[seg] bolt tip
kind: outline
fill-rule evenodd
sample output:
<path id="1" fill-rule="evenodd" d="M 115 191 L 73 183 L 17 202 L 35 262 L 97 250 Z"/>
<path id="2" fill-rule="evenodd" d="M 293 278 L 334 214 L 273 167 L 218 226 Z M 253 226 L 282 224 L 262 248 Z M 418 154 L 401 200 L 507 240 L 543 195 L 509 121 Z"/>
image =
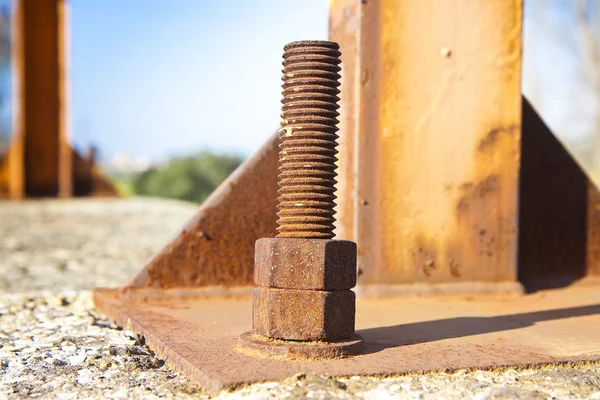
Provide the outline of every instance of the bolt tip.
<path id="1" fill-rule="evenodd" d="M 300 41 L 296 41 L 288 43 L 284 47 L 284 51 L 288 51 L 290 49 L 300 47 L 323 47 L 335 50 L 339 50 L 339 44 L 335 42 L 330 41 L 316 40 L 302 40 Z"/>

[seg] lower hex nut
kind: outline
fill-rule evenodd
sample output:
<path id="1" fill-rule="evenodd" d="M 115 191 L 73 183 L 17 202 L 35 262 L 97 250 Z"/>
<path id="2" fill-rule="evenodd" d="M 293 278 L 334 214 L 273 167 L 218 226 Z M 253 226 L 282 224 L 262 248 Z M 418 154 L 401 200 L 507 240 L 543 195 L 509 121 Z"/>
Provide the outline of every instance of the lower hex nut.
<path id="1" fill-rule="evenodd" d="M 277 339 L 307 341 L 337 341 L 352 338 L 355 330 L 355 294 L 351 290 L 335 291 L 323 291 L 279 289 L 258 287 L 253 290 L 253 329 L 256 334 Z"/>

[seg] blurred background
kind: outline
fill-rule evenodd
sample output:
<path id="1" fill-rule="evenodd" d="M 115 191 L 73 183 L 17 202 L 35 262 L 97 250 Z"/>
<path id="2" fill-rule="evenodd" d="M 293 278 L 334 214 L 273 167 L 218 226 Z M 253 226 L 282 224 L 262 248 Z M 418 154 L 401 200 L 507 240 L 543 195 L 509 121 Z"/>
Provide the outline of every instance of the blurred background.
<path id="1" fill-rule="evenodd" d="M 200 202 L 279 126 L 280 75 L 282 47 L 287 42 L 300 39 L 327 39 L 328 0 L 303 0 L 301 8 L 296 1 L 278 0 L 71 0 L 69 14 L 69 39 L 71 111 L 69 124 L 71 141 L 76 149 L 96 148 L 98 162 L 122 194 L 165 197 Z M 600 182 L 600 22 L 600 0 L 525 0 L 523 91 L 555 133 L 594 180 Z M 0 154 L 10 140 L 12 108 L 10 44 L 11 0 L 0 0 Z"/>

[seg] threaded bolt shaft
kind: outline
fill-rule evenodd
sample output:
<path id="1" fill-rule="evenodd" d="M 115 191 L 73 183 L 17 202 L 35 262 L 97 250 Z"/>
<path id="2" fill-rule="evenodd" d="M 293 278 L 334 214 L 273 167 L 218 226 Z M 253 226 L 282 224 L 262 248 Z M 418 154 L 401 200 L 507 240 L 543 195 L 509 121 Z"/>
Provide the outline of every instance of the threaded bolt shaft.
<path id="1" fill-rule="evenodd" d="M 326 41 L 298 41 L 287 44 L 284 48 L 283 79 L 282 119 L 280 133 L 279 172 L 278 238 L 309 238 L 330 239 L 334 237 L 335 193 L 337 130 L 338 116 L 340 56 L 338 43 Z"/>

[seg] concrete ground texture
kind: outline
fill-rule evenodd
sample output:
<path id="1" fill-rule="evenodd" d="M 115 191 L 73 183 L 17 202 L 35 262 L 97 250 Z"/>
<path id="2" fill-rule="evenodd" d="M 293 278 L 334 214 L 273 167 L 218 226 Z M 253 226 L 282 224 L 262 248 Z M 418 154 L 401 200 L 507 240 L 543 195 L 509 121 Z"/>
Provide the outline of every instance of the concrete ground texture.
<path id="1" fill-rule="evenodd" d="M 59 399 L 78 398 L 210 398 L 196 383 L 167 366 L 146 344 L 143 338 L 121 329 L 95 309 L 91 299 L 91 290 L 96 287 L 118 287 L 128 282 L 154 252 L 160 249 L 196 211 L 197 205 L 168 200 L 135 199 L 95 199 L 0 202 L 0 398 L 44 398 Z M 282 381 L 254 384 L 219 393 L 217 399 L 266 398 L 410 398 L 427 399 L 450 398 L 512 398 L 535 399 L 570 398 L 600 399 L 600 363 L 583 362 L 530 368 L 503 368 L 491 370 L 461 370 L 387 377 L 349 377 L 341 378 L 313 375 L 297 375 Z"/>

